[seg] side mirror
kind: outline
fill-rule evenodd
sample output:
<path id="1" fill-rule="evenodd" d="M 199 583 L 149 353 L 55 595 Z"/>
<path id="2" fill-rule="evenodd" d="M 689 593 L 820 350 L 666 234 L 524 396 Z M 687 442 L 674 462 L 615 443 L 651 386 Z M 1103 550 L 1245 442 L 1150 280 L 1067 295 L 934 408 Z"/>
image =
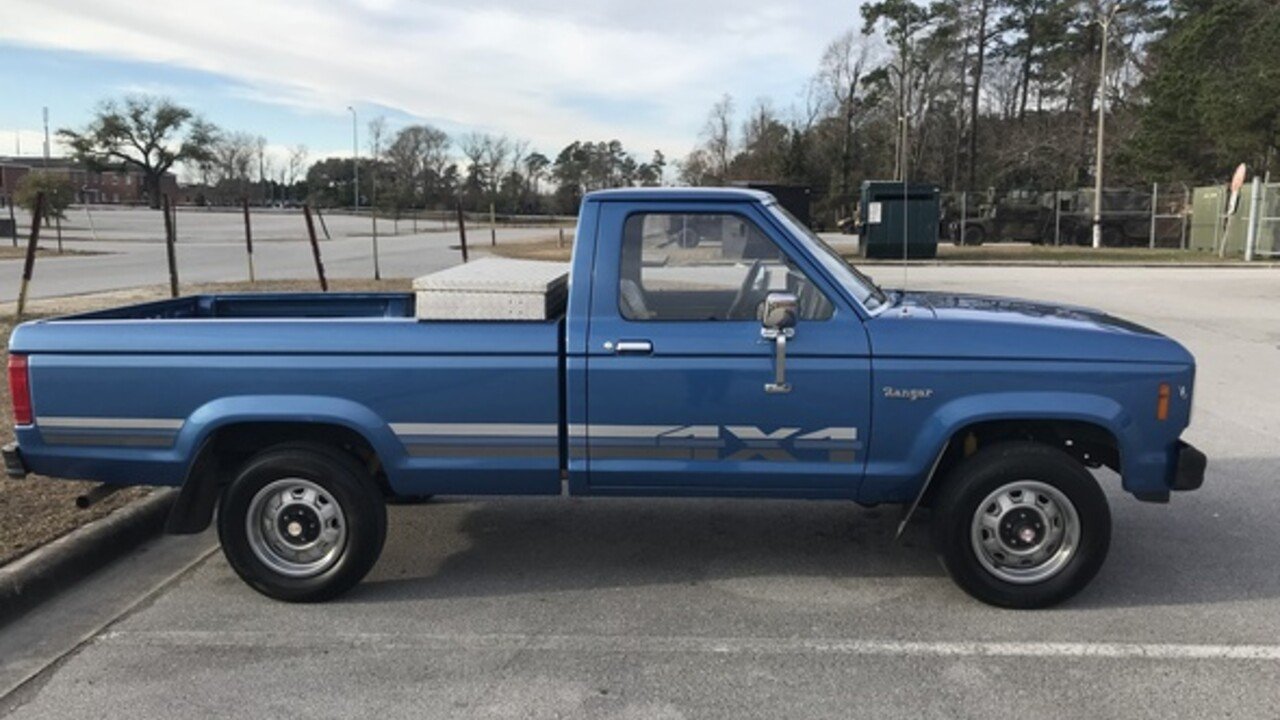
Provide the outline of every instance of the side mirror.
<path id="1" fill-rule="evenodd" d="M 781 292 L 771 292 L 765 298 L 761 315 L 761 320 L 763 328 L 768 331 L 779 332 L 788 330 L 795 327 L 798 317 L 798 299 L 794 294 Z"/>
<path id="2" fill-rule="evenodd" d="M 786 381 L 786 350 L 788 339 L 793 336 L 798 316 L 798 301 L 796 295 L 783 292 L 771 292 L 766 296 L 761 313 L 762 330 L 761 334 L 764 339 L 773 341 L 775 346 L 775 380 L 764 385 L 765 392 L 769 394 L 785 394 L 791 392 L 792 386 Z"/>

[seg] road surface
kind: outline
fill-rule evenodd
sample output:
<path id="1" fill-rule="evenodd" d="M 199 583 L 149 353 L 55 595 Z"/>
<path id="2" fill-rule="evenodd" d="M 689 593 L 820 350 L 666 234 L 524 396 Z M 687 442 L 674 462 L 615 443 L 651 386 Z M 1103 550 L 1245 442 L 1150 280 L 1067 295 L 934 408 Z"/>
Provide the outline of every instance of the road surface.
<path id="1" fill-rule="evenodd" d="M 914 523 L 901 543 L 892 540 L 896 508 L 862 509 L 847 503 L 671 500 L 449 499 L 423 506 L 393 508 L 386 553 L 367 581 L 342 600 L 314 607 L 277 604 L 254 593 L 233 575 L 209 538 L 166 539 L 102 571 L 46 608 L 0 631 L 0 679 L 26 682 L 0 700 L 0 715 L 15 718 L 117 717 L 508 718 L 1129 718 L 1280 717 L 1280 448 L 1280 272 L 1270 270 L 922 267 L 909 272 L 912 287 L 1001 293 L 1098 306 L 1171 334 L 1190 346 L 1200 362 L 1193 426 L 1186 437 L 1211 457 L 1206 486 L 1162 506 L 1143 504 L 1115 491 L 1118 478 L 1103 472 L 1116 526 L 1110 558 L 1092 586 L 1064 607 L 1042 612 L 1001 611 L 970 600 L 944 576 L 927 543 L 927 525 Z M 902 281 L 899 268 L 873 268 L 888 285 Z"/>

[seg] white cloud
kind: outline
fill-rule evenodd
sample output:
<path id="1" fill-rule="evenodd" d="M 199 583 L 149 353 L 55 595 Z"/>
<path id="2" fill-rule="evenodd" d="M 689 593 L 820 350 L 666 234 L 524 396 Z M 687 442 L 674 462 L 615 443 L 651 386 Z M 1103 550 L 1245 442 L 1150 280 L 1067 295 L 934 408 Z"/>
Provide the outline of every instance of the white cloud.
<path id="1" fill-rule="evenodd" d="M 709 105 L 724 91 L 737 91 L 741 105 L 780 87 L 798 87 L 814 68 L 825 42 L 855 21 L 856 3 L 833 0 L 784 4 L 771 0 L 582 0 L 412 1 L 406 0 L 228 0 L 205 5 L 149 0 L 8 0 L 0 39 L 41 47 L 78 50 L 118 58 L 172 64 L 216 73 L 232 80 L 239 95 L 324 113 L 342 113 L 350 102 L 378 104 L 454 127 L 505 132 L 530 139 L 547 150 L 577 138 L 618 138 L 638 152 L 659 148 L 680 155 L 691 145 Z"/>

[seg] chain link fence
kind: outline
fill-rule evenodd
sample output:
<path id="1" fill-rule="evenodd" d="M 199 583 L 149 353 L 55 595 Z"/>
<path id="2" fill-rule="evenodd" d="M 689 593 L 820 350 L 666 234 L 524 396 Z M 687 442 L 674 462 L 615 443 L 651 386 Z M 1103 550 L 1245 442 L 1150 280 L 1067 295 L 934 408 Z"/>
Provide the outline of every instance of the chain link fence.
<path id="1" fill-rule="evenodd" d="M 1088 189 L 1072 190 L 1019 189 L 1007 191 L 957 191 L 943 194 L 940 238 L 958 245 L 980 245 L 990 242 L 1021 242 L 1053 246 L 1093 245 L 1094 192 Z M 1147 188 L 1120 188 L 1103 190 L 1100 221 L 1103 247 L 1187 248 L 1192 194 L 1189 186 L 1178 184 L 1170 186 L 1154 185 Z"/>

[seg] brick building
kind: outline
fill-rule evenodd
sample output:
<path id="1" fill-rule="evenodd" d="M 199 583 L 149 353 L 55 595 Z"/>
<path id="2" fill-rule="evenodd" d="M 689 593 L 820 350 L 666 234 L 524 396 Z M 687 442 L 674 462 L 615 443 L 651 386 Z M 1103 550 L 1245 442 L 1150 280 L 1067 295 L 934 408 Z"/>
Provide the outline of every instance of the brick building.
<path id="1" fill-rule="evenodd" d="M 144 174 L 136 170 L 111 170 L 99 172 L 90 170 L 72 160 L 64 158 L 49 158 L 47 165 L 43 157 L 0 157 L 0 196 L 12 197 L 20 180 L 28 173 L 34 171 L 45 171 L 68 178 L 76 190 L 76 202 L 96 204 L 146 204 L 147 200 Z M 161 192 L 176 196 L 178 189 L 176 177 L 173 173 L 166 173 L 161 180 Z"/>

